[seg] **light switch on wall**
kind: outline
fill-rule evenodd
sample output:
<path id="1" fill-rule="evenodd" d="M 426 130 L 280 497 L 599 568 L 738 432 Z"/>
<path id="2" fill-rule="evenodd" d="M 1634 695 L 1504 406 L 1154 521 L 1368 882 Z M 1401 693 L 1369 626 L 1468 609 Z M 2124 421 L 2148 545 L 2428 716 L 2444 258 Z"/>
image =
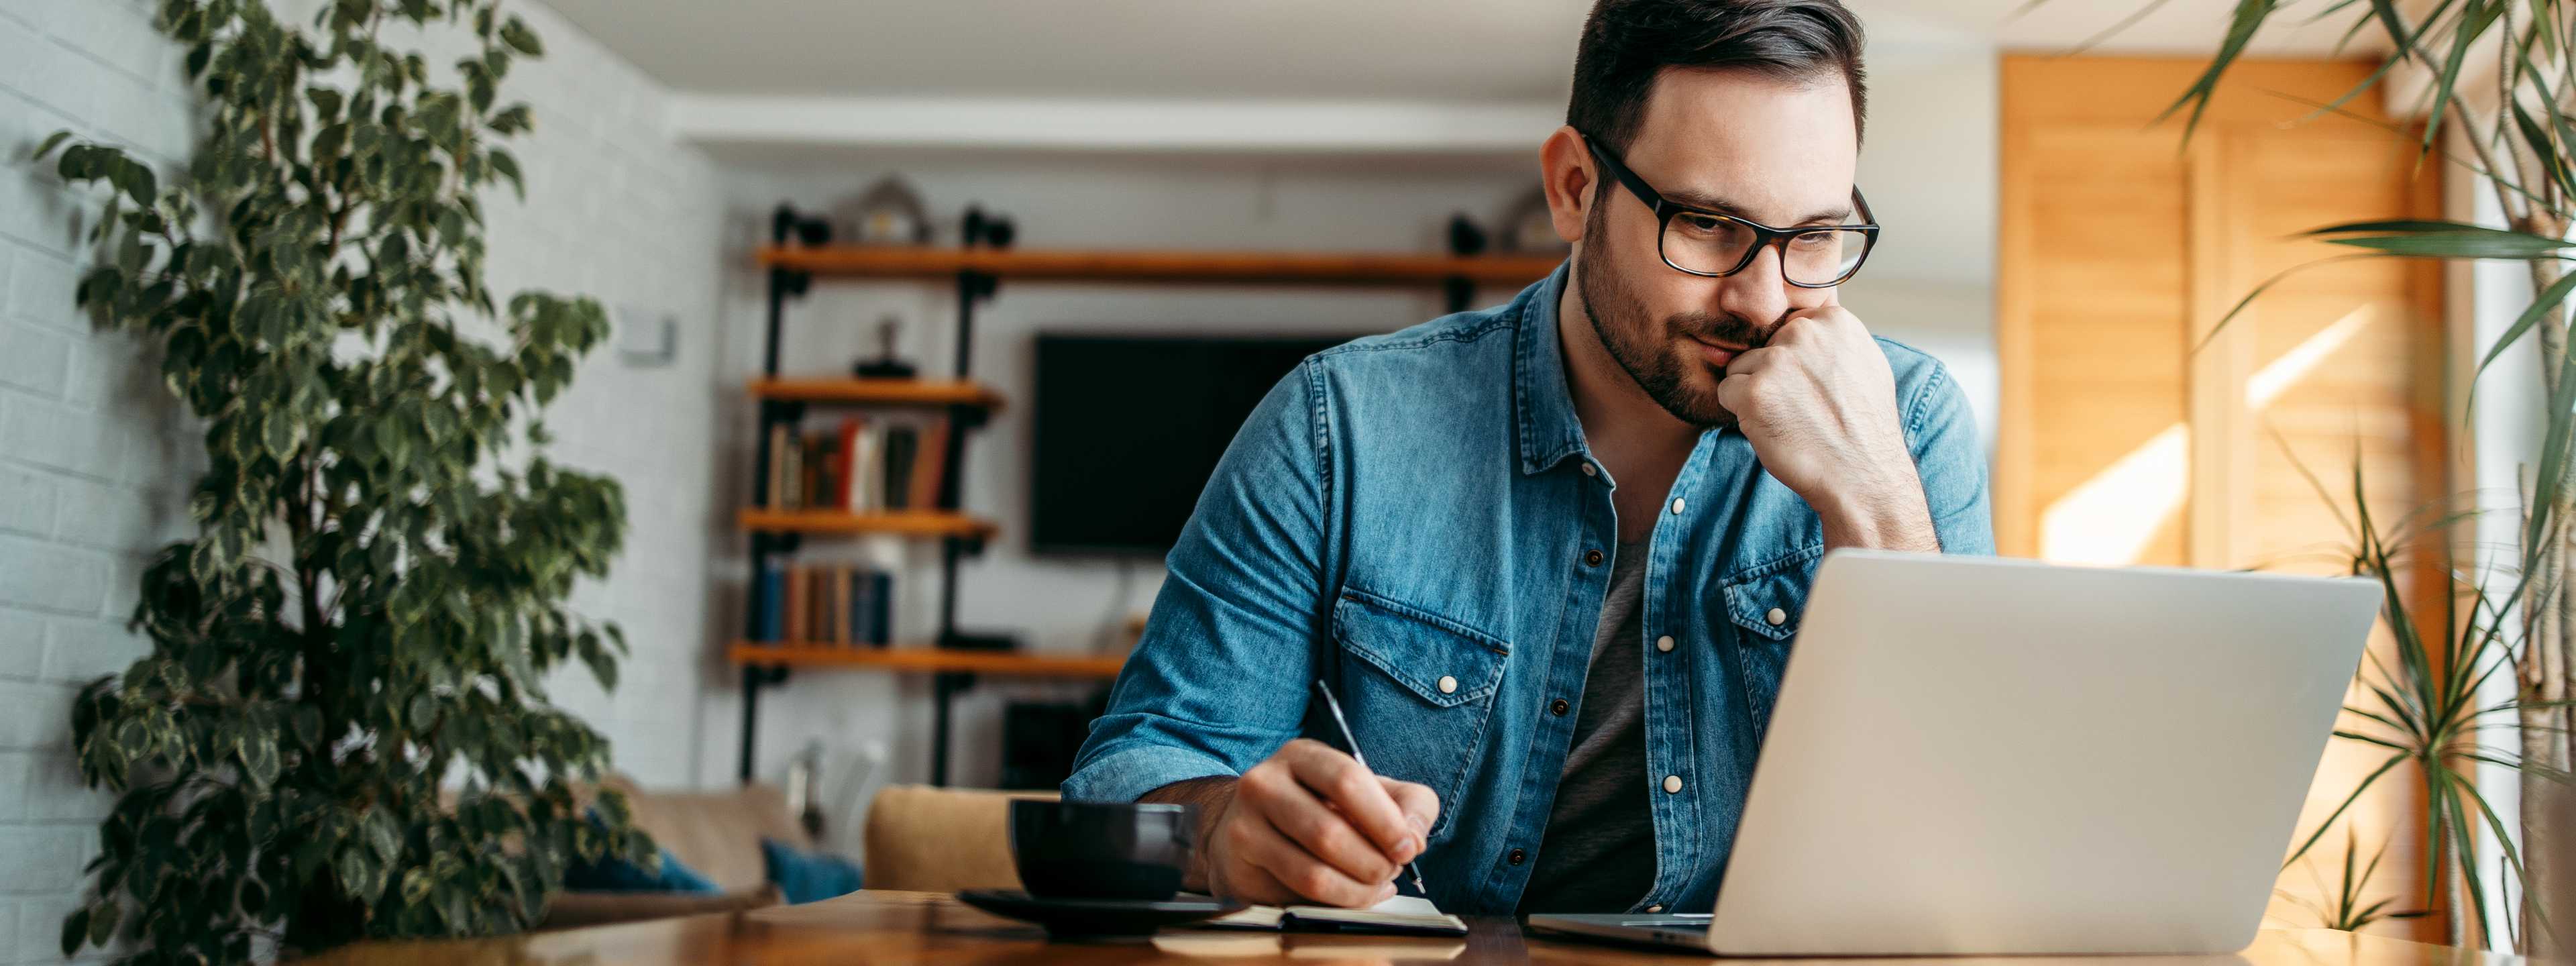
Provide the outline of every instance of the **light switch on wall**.
<path id="1" fill-rule="evenodd" d="M 622 362 L 631 367 L 656 367 L 668 365 L 675 361 L 677 352 L 676 329 L 676 316 L 655 309 L 626 305 L 617 307 L 613 316 L 617 352 Z"/>

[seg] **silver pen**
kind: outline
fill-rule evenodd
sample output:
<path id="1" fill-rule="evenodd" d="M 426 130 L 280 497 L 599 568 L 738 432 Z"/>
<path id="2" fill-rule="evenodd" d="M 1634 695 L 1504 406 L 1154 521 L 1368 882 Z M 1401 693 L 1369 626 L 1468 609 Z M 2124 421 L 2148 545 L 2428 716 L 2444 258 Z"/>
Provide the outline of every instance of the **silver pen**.
<path id="1" fill-rule="evenodd" d="M 1358 746 L 1334 694 L 1325 682 L 1320 678 L 1315 681 L 1315 687 L 1321 696 L 1354 760 L 1364 768 L 1369 768 L 1366 760 Z M 1427 891 L 1416 863 L 1408 860 L 1404 867 L 1412 878 L 1412 883 L 1418 892 L 1427 896 Z"/>

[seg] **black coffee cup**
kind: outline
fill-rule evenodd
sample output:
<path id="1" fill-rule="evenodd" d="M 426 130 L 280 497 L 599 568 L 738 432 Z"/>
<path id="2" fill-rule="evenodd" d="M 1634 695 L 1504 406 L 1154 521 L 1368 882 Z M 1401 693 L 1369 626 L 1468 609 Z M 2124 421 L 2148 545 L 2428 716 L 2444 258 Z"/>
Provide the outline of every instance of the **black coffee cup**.
<path id="1" fill-rule="evenodd" d="M 1026 891 L 1041 897 L 1159 901 L 1169 899 L 1179 890 L 1192 855 L 1196 826 L 1196 806 L 1164 803 L 1116 803 L 1015 800 L 1010 803 L 1011 839 L 1016 867 Z"/>

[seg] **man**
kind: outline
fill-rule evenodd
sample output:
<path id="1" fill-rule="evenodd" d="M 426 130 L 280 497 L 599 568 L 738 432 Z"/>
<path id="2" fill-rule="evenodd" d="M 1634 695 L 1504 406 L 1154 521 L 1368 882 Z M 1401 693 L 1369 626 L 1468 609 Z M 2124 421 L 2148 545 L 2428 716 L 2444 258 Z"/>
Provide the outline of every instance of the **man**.
<path id="1" fill-rule="evenodd" d="M 1354 342 L 1311 357 L 1273 389 L 1232 442 L 1174 550 L 1146 631 L 1062 790 L 1072 799 L 1196 802 L 1202 825 L 1191 886 L 1248 901 L 1368 905 L 1390 896 L 1401 863 L 1417 860 L 1431 899 L 1452 913 L 1656 911 L 1710 907 L 1813 568 L 1832 547 L 1991 553 L 1982 450 L 1962 395 L 1936 360 L 1871 334 L 1835 297 L 1875 239 L 1854 179 L 1864 101 L 1860 25 L 1836 0 L 1600 0 L 1581 36 L 1568 122 L 1542 144 L 1542 172 L 1556 230 L 1574 244 L 1570 262 L 1508 304 Z M 1334 726 L 1308 709 L 1316 679 L 1331 683 L 1372 771 L 1328 741 Z"/>

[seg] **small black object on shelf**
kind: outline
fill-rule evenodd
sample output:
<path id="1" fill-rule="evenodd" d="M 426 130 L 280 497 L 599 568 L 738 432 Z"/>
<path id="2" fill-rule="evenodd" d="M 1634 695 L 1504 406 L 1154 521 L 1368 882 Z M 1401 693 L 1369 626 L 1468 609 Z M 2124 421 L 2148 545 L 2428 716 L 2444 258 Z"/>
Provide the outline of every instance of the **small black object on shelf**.
<path id="1" fill-rule="evenodd" d="M 908 379 L 917 377 L 918 369 L 912 362 L 896 357 L 895 346 L 901 322 L 895 315 L 887 315 L 879 322 L 879 353 L 876 357 L 855 362 L 852 367 L 853 375 L 862 378 Z"/>
<path id="2" fill-rule="evenodd" d="M 1007 215 L 987 214 L 979 205 L 969 205 L 963 217 L 961 235 L 965 247 L 989 247 L 999 249 L 1010 247 L 1016 235 L 1015 224 Z"/>
<path id="3" fill-rule="evenodd" d="M 804 247 L 820 247 L 832 243 L 833 229 L 828 220 L 801 216 L 789 205 L 782 203 L 773 214 L 772 235 L 781 242 L 792 241 Z"/>
<path id="4" fill-rule="evenodd" d="M 1454 214 L 1447 227 L 1448 244 L 1452 254 L 1460 256 L 1475 256 L 1483 253 L 1488 247 L 1488 236 L 1485 230 L 1464 213 Z"/>

